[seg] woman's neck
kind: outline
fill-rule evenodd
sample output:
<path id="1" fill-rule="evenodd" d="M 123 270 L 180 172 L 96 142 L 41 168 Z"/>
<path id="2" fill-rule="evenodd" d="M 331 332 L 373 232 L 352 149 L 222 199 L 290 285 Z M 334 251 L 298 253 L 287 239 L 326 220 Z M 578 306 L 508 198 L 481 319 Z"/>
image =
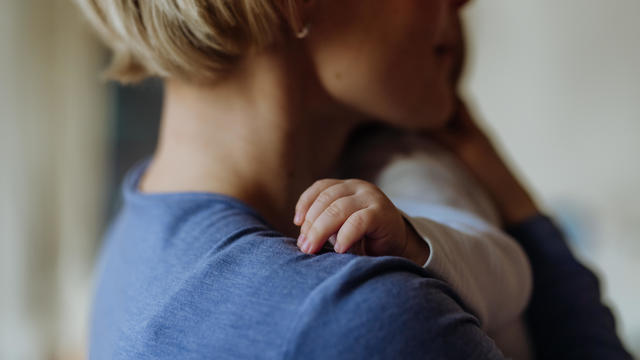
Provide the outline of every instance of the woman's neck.
<path id="1" fill-rule="evenodd" d="M 334 104 L 318 90 L 319 86 L 308 76 L 310 69 L 303 64 L 267 56 L 250 59 L 251 65 L 243 67 L 213 86 L 198 86 L 173 80 L 166 81 L 162 121 L 158 145 L 152 161 L 140 184 L 140 191 L 148 192 L 199 191 L 221 193 L 234 197 L 253 207 L 278 230 L 289 236 L 297 236 L 297 231 L 292 222 L 295 204 L 300 194 L 315 180 L 329 175 L 336 163 L 350 132 L 361 122 L 362 118 Z"/>

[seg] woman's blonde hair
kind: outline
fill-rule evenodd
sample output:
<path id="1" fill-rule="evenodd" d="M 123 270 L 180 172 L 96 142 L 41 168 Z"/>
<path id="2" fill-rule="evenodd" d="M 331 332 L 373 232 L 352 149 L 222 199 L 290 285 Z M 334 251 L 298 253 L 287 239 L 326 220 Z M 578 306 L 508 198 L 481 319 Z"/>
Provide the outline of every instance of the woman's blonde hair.
<path id="1" fill-rule="evenodd" d="M 106 77 L 125 83 L 135 82 L 150 76 L 167 77 L 177 77 L 198 82 L 210 81 L 234 64 L 251 48 L 266 46 L 282 39 L 283 31 L 283 8 L 289 15 L 294 12 L 295 0 L 76 0 L 102 38 L 113 51 L 113 60 L 105 73 Z"/>

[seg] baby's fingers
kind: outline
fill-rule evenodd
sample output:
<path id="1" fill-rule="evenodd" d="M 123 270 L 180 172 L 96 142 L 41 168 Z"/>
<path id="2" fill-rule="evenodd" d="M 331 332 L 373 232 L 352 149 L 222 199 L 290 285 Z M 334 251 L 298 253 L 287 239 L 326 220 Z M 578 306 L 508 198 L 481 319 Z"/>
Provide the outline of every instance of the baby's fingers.
<path id="1" fill-rule="evenodd" d="M 361 203 L 356 196 L 346 196 L 335 201 L 328 206 L 324 210 L 310 226 L 304 237 L 304 242 L 301 247 L 301 250 L 307 253 L 313 253 L 320 248 L 328 239 L 332 234 L 336 233 L 350 216 L 354 213 L 362 209 Z"/>
<path id="2" fill-rule="evenodd" d="M 341 227 L 338 232 L 334 249 L 336 252 L 340 253 L 348 251 L 355 244 L 362 239 L 361 248 L 353 250 L 360 255 L 372 255 L 365 253 L 365 248 L 364 237 L 373 229 L 372 227 L 376 222 L 376 213 L 372 208 L 368 207 L 360 210 L 350 215 Z"/>
<path id="3" fill-rule="evenodd" d="M 306 234 L 311 226 L 322 213 L 332 204 L 340 198 L 349 197 L 355 195 L 356 190 L 353 184 L 345 181 L 332 185 L 317 195 L 307 212 L 302 214 L 302 223 L 300 231 L 301 234 Z M 359 201 L 361 208 L 366 206 L 366 203 L 362 197 L 351 199 Z M 358 210 L 354 208 L 353 211 Z"/>
<path id="4" fill-rule="evenodd" d="M 294 224 L 300 226 L 304 219 L 306 213 L 316 199 L 319 194 L 329 187 L 342 181 L 338 179 L 323 179 L 316 181 L 308 188 L 302 193 L 297 202 L 295 209 Z"/>

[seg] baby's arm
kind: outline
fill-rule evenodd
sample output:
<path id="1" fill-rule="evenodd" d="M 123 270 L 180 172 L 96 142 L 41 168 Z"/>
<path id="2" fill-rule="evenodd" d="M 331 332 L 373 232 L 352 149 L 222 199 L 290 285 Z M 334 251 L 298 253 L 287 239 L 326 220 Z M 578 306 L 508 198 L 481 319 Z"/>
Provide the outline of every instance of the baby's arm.
<path id="1" fill-rule="evenodd" d="M 376 174 L 375 182 L 404 214 L 414 228 L 430 245 L 431 256 L 426 266 L 448 281 L 479 318 L 484 330 L 493 332 L 518 318 L 525 311 L 532 289 L 532 275 L 530 265 L 525 253 L 517 242 L 501 230 L 499 221 L 492 203 L 483 190 L 446 150 L 422 139 L 414 139 L 414 153 L 396 157 Z"/>
<path id="2" fill-rule="evenodd" d="M 526 305 L 531 288 L 530 272 L 525 255 L 515 242 L 471 215 L 452 208 L 447 212 L 445 207 L 433 207 L 417 202 L 395 200 L 399 207 L 375 185 L 359 179 L 323 179 L 317 181 L 302 194 L 296 206 L 295 224 L 301 226 L 298 245 L 303 252 L 313 254 L 328 242 L 334 243 L 336 252 L 345 252 L 355 248 L 355 253 L 377 256 L 387 255 L 404 257 L 423 267 L 427 267 L 444 280 L 451 284 L 471 311 L 477 315 L 485 331 L 494 330 L 517 318 Z"/>
<path id="3" fill-rule="evenodd" d="M 480 319 L 485 330 L 497 328 L 506 321 L 514 321 L 524 311 L 532 289 L 531 271 L 527 258 L 518 244 L 500 230 L 500 219 L 493 203 L 483 189 L 451 153 L 437 144 L 413 133 L 383 126 L 369 128 L 354 136 L 345 152 L 336 176 L 361 178 L 377 185 L 394 203 L 398 209 L 402 210 L 413 227 L 429 244 L 432 252 L 426 267 L 447 280 Z"/>
<path id="4" fill-rule="evenodd" d="M 532 289 L 532 276 L 528 259 L 519 245 L 508 236 L 470 213 L 446 206 L 420 203 L 412 199 L 390 198 L 419 235 L 429 244 L 430 255 L 423 267 L 431 270 L 450 284 L 470 309 L 479 319 L 484 330 L 490 332 L 497 330 L 517 318 L 526 308 Z"/>

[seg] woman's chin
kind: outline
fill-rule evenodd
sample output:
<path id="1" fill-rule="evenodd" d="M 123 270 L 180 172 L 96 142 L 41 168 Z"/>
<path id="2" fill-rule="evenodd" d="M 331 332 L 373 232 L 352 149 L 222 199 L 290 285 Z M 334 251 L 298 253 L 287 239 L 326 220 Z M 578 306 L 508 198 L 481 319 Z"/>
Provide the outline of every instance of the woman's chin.
<path id="1" fill-rule="evenodd" d="M 408 120 L 397 122 L 395 125 L 408 130 L 419 131 L 430 131 L 437 130 L 442 128 L 449 122 L 450 116 L 448 111 L 439 112 L 435 112 L 431 111 L 428 115 L 424 115 L 412 117 Z"/>
<path id="2" fill-rule="evenodd" d="M 417 123 L 419 130 L 436 130 L 445 126 L 449 121 L 453 115 L 454 111 L 454 100 L 453 96 L 443 96 L 441 100 L 431 106 L 425 111 L 425 115 L 421 116 Z"/>
<path id="3" fill-rule="evenodd" d="M 395 114 L 389 113 L 387 117 L 382 116 L 381 119 L 388 119 L 382 121 L 398 127 L 410 130 L 425 131 L 436 130 L 445 126 L 452 117 L 454 112 L 455 100 L 453 92 L 443 91 L 438 94 L 432 94 L 428 97 L 430 101 L 421 101 L 415 106 L 408 105 L 398 106 Z M 413 109 L 410 111 L 405 111 L 408 109 Z"/>

